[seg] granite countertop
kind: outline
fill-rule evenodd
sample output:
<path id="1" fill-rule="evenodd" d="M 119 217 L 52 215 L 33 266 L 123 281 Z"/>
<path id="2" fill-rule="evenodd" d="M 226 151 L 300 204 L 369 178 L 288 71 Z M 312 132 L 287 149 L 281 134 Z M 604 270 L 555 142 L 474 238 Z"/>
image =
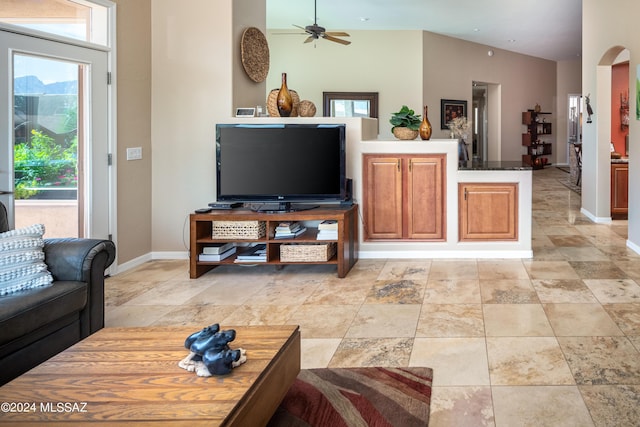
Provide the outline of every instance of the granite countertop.
<path id="1" fill-rule="evenodd" d="M 628 163 L 629 159 L 627 158 L 613 159 L 612 157 L 611 162 L 612 163 Z"/>
<path id="2" fill-rule="evenodd" d="M 486 170 L 484 171 L 497 170 L 507 170 L 516 171 L 520 170 L 525 171 L 532 170 L 532 167 L 527 165 L 523 165 L 523 163 L 519 161 L 487 161 L 483 162 L 471 161 L 460 163 L 459 164 L 458 170 L 479 171 Z"/>

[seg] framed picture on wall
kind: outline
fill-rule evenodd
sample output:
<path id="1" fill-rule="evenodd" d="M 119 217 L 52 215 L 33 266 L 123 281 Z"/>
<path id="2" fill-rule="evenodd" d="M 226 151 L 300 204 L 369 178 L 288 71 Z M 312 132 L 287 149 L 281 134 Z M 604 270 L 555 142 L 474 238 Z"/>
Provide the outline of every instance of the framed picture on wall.
<path id="1" fill-rule="evenodd" d="M 459 100 L 441 99 L 441 129 L 448 129 L 447 124 L 453 119 L 457 117 L 467 116 L 467 100 Z"/>

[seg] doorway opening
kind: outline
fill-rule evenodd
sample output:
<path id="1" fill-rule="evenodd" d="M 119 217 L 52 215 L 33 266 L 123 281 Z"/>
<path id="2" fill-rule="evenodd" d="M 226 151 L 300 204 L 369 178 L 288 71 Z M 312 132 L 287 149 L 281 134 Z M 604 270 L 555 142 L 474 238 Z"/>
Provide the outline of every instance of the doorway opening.
<path id="1" fill-rule="evenodd" d="M 628 156 L 629 116 L 630 68 L 629 61 L 630 53 L 628 49 L 624 49 L 617 57 L 612 65 L 611 76 L 611 135 L 610 140 L 611 162 L 611 214 L 612 220 L 624 220 L 613 224 L 624 226 L 626 231 L 629 203 L 629 173 Z"/>
<path id="2" fill-rule="evenodd" d="M 488 84 L 474 81 L 472 87 L 472 110 L 473 132 L 471 157 L 474 162 L 480 162 L 487 161 L 488 151 Z"/>
<path id="3" fill-rule="evenodd" d="M 568 112 L 567 130 L 568 140 L 566 157 L 569 161 L 570 182 L 578 187 L 581 187 L 582 165 L 582 94 L 568 94 Z"/>
<path id="4" fill-rule="evenodd" d="M 622 46 L 613 46 L 604 52 L 596 68 L 596 75 L 595 100 L 591 99 L 590 105 L 594 106 L 591 112 L 593 125 L 585 124 L 590 122 L 586 119 L 583 133 L 585 143 L 583 147 L 583 172 L 582 213 L 595 223 L 611 223 L 614 209 L 613 197 L 618 197 L 614 187 L 619 176 L 628 187 L 629 163 L 625 163 L 626 175 L 620 174 L 614 179 L 612 170 L 615 162 L 611 155 L 616 149 L 612 142 L 612 128 L 615 117 L 619 127 L 622 116 L 620 93 L 616 93 L 612 86 L 614 70 L 614 65 L 625 62 L 630 56 L 630 51 Z M 628 221 L 624 220 L 617 228 L 625 233 L 635 228 L 637 216 L 633 211 L 635 204 L 627 205 Z M 635 90 L 635 80 L 631 82 L 631 73 L 627 72 L 627 84 Z M 626 135 L 621 151 L 626 154 Z M 627 236 L 627 245 L 631 247 L 630 242 Z M 633 135 L 628 136 L 633 142 Z M 628 202 L 628 190 L 626 194 Z M 621 206 L 617 204 L 616 209 Z"/>

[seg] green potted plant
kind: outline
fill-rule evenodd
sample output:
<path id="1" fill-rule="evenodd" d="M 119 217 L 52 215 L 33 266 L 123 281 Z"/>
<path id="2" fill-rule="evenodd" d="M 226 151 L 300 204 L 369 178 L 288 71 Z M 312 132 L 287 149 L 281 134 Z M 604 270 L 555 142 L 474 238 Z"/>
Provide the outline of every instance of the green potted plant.
<path id="1" fill-rule="evenodd" d="M 418 135 L 418 130 L 422 121 L 420 115 L 415 115 L 414 110 L 410 109 L 405 105 L 403 105 L 399 112 L 393 113 L 390 122 L 392 125 L 392 132 L 396 138 L 403 140 L 414 140 Z"/>

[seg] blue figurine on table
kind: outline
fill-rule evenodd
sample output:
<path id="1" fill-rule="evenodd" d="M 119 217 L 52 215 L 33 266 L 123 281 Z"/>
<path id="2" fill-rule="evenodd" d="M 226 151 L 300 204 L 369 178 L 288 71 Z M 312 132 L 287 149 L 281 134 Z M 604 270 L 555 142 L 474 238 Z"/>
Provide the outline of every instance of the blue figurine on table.
<path id="1" fill-rule="evenodd" d="M 180 367 L 190 372 L 194 372 L 199 376 L 225 375 L 230 373 L 232 369 L 246 362 L 247 358 L 245 349 L 240 349 L 232 350 L 227 343 L 234 341 L 236 334 L 234 329 L 220 331 L 220 327 L 217 323 L 206 327 L 199 331 L 193 333 L 188 336 L 185 341 L 185 347 L 190 351 L 189 355 L 178 363 Z"/>

